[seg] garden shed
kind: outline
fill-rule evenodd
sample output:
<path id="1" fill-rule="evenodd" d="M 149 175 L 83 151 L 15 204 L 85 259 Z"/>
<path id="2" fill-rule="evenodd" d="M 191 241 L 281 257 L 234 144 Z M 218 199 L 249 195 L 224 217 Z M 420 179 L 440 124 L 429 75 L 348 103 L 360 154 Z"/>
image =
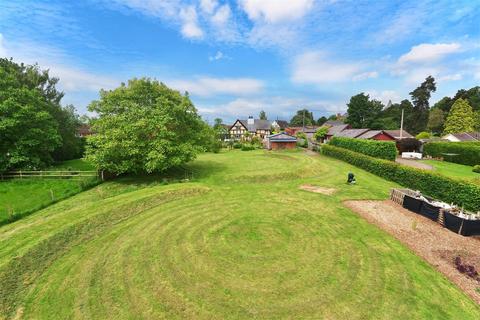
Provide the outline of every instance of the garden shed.
<path id="1" fill-rule="evenodd" d="M 297 139 L 296 137 L 290 135 L 283 132 L 277 134 L 269 135 L 267 138 L 267 149 L 271 150 L 288 149 L 293 149 L 296 147 Z"/>

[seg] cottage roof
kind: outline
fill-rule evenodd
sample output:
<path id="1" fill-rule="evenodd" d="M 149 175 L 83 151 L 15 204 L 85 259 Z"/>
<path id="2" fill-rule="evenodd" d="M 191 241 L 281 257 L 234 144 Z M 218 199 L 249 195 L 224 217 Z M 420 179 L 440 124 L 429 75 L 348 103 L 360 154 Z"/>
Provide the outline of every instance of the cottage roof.
<path id="1" fill-rule="evenodd" d="M 255 132 L 258 130 L 268 130 L 271 128 L 272 124 L 274 121 L 269 120 L 255 119 L 254 120 L 253 124 L 248 124 L 248 120 L 239 120 L 241 119 L 237 120 L 240 121 L 243 126 L 250 132 Z M 280 128 L 284 128 L 284 126 L 282 126 L 287 124 L 287 122 L 282 120 L 275 120 L 280 126 Z"/>
<path id="2" fill-rule="evenodd" d="M 368 129 L 346 129 L 336 134 L 334 136 L 351 138 L 356 138 L 368 131 L 370 130 Z"/>
<path id="3" fill-rule="evenodd" d="M 401 139 L 400 138 L 400 130 L 384 130 L 385 133 L 391 136 L 397 140 Z M 407 131 L 403 130 L 402 133 L 402 138 L 413 138 L 413 136 L 409 133 Z"/>
<path id="4" fill-rule="evenodd" d="M 347 124 L 343 124 L 339 125 L 331 126 L 328 131 L 327 135 L 332 136 L 333 136 L 344 130 L 348 128 L 349 125 Z"/>
<path id="5" fill-rule="evenodd" d="M 268 138 L 270 141 L 271 142 L 296 142 L 297 140 L 297 138 L 283 132 L 277 134 L 269 135 Z"/>
<path id="6" fill-rule="evenodd" d="M 289 125 L 289 123 L 287 121 L 283 120 L 276 120 L 272 121 L 272 123 L 275 122 L 283 129 L 288 127 Z"/>
<path id="7" fill-rule="evenodd" d="M 381 130 L 370 130 L 368 131 L 357 137 L 357 138 L 362 139 L 371 139 L 380 134 L 384 132 Z"/>
<path id="8" fill-rule="evenodd" d="M 458 133 L 450 134 L 459 140 L 462 141 L 480 141 L 480 132 L 470 132 L 466 133 Z"/>
<path id="9" fill-rule="evenodd" d="M 324 125 L 331 126 L 338 126 L 346 124 L 342 121 L 338 120 L 329 120 L 325 122 Z"/>

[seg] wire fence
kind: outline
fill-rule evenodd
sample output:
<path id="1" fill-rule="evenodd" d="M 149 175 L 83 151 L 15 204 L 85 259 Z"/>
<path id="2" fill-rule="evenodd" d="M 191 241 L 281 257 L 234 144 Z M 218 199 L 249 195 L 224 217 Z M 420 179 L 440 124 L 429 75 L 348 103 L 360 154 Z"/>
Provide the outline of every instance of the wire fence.
<path id="1" fill-rule="evenodd" d="M 37 171 L 28 171 L 20 170 L 18 171 L 9 171 L 11 172 L 0 173 L 0 180 L 17 179 L 82 179 L 88 177 L 95 177 L 99 178 L 103 180 L 104 176 L 103 171 L 85 171 L 69 170 L 61 171 L 57 170 L 55 171 L 51 170 L 43 171 L 45 170 Z"/>

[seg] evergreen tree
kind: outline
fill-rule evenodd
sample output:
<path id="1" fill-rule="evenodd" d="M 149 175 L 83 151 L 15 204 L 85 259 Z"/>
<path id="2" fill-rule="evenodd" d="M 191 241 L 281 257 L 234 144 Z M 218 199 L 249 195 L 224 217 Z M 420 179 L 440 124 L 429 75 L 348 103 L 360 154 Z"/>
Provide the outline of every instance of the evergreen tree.
<path id="1" fill-rule="evenodd" d="M 439 108 L 435 108 L 430 111 L 429 116 L 428 124 L 427 125 L 427 129 L 434 134 L 440 135 L 443 131 L 444 124 L 445 120 L 445 113 Z"/>
<path id="2" fill-rule="evenodd" d="M 306 126 L 310 126 L 315 124 L 315 120 L 313 118 L 313 114 L 307 109 L 302 109 L 297 111 L 294 117 L 292 118 L 290 122 L 290 126 L 299 126 L 299 127 L 304 125 Z"/>
<path id="3" fill-rule="evenodd" d="M 317 124 L 318 126 L 322 126 L 325 122 L 327 122 L 328 119 L 324 116 L 320 117 L 317 121 Z"/>
<path id="4" fill-rule="evenodd" d="M 350 124 L 353 128 L 367 128 L 371 126 L 375 121 L 378 117 L 383 108 L 383 104 L 379 101 L 375 100 L 370 100 L 368 95 L 361 93 L 352 97 L 347 105 L 348 109 L 347 110 L 348 115 L 346 121 L 346 123 Z"/>
<path id="5" fill-rule="evenodd" d="M 448 134 L 451 133 L 455 133 L 470 132 L 474 131 L 475 122 L 473 109 L 466 100 L 462 99 L 456 100 L 451 109 L 445 122 L 445 128 L 444 133 Z"/>
<path id="6" fill-rule="evenodd" d="M 267 118 L 266 114 L 264 110 L 261 110 L 259 114 L 259 119 L 262 120 L 267 120 Z"/>
<path id="7" fill-rule="evenodd" d="M 410 93 L 412 100 L 414 106 L 412 114 L 409 118 L 408 126 L 411 132 L 415 134 L 425 130 L 427 126 L 429 114 L 429 100 L 431 96 L 431 93 L 436 91 L 436 87 L 435 80 L 432 76 L 428 76 L 422 84 Z"/>

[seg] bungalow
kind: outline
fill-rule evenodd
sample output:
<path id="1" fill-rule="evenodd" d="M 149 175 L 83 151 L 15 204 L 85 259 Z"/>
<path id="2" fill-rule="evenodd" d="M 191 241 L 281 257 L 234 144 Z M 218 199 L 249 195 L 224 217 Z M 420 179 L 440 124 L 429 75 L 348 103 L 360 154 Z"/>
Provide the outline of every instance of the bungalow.
<path id="1" fill-rule="evenodd" d="M 452 142 L 471 142 L 480 141 L 480 132 L 470 132 L 466 133 L 461 133 L 447 134 L 442 138 Z"/>
<path id="2" fill-rule="evenodd" d="M 271 150 L 288 149 L 293 149 L 296 147 L 297 139 L 296 137 L 289 135 L 284 132 L 276 134 L 267 136 L 267 149 Z"/>
<path id="3" fill-rule="evenodd" d="M 286 128 L 285 132 L 291 135 L 294 136 L 298 133 L 301 132 L 306 133 L 307 139 L 311 139 L 317 130 L 318 130 L 319 126 L 307 126 L 303 127 L 290 127 Z"/>
<path id="4" fill-rule="evenodd" d="M 346 129 L 337 133 L 335 136 L 340 137 L 353 138 L 357 138 L 362 135 L 366 133 L 370 129 Z"/>
<path id="5" fill-rule="evenodd" d="M 411 138 L 414 137 L 407 132 L 403 130 L 400 138 L 400 130 L 370 130 L 359 136 L 357 137 L 360 139 L 383 140 L 381 141 L 397 141 L 406 138 Z"/>
<path id="6" fill-rule="evenodd" d="M 333 125 L 329 127 L 328 132 L 325 137 L 324 141 L 327 142 L 334 136 L 338 134 L 342 131 L 350 128 L 350 125 L 348 124 L 339 124 L 337 125 Z"/>
<path id="7" fill-rule="evenodd" d="M 264 139 L 272 133 L 272 128 L 277 131 L 283 130 L 287 125 L 286 121 L 279 120 L 269 121 L 271 120 L 254 119 L 251 115 L 247 120 L 243 120 L 237 119 L 232 126 L 231 125 L 228 131 L 231 138 L 235 140 L 240 140 L 244 139 L 248 132 L 252 136 L 256 136 L 262 139 Z"/>

